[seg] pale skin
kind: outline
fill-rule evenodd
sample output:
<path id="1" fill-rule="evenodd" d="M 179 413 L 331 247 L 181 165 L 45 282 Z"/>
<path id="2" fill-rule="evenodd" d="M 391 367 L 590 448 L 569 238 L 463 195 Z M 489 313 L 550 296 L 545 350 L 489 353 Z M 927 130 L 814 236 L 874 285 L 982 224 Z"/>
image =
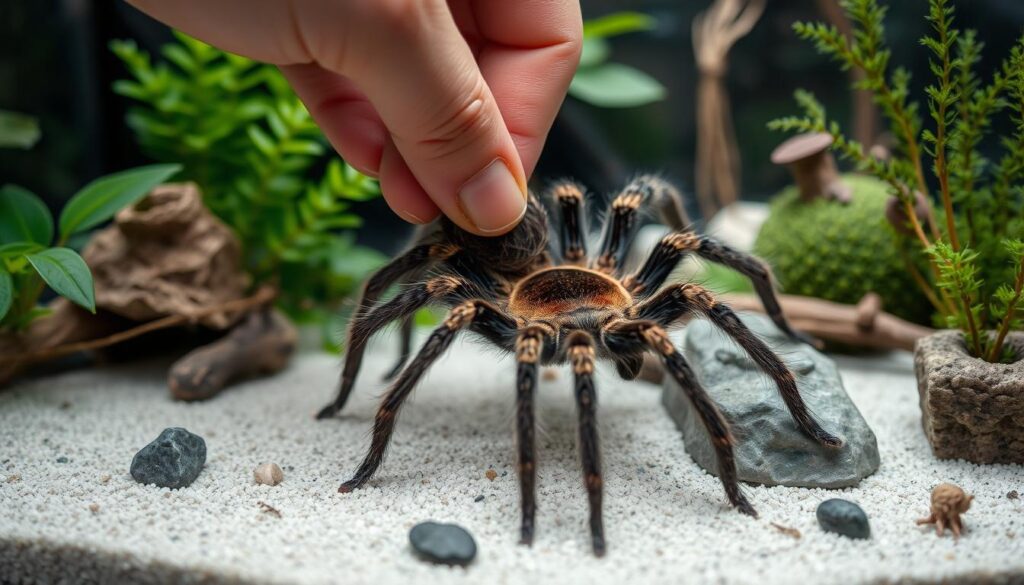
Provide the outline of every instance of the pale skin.
<path id="1" fill-rule="evenodd" d="M 582 40 L 581 10 L 577 0 L 209 0 L 128 0 L 131 4 L 155 18 L 222 49 L 279 66 L 341 157 L 361 172 L 379 178 L 384 198 L 397 215 L 412 223 L 428 223 L 443 213 L 462 228 L 480 235 L 495 236 L 511 230 L 526 211 L 526 186 L 579 60 Z"/>

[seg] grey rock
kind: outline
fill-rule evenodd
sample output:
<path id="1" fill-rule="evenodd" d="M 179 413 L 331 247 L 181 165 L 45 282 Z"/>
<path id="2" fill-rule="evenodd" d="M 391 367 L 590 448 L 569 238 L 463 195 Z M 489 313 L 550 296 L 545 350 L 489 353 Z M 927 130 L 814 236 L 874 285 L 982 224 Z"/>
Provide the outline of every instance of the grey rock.
<path id="1" fill-rule="evenodd" d="M 817 508 L 816 515 L 818 521 L 823 530 L 856 539 L 866 539 L 870 537 L 870 525 L 866 514 L 862 508 L 855 503 L 842 499 L 830 499 L 821 503 Z"/>
<path id="2" fill-rule="evenodd" d="M 69 459 L 65 456 L 61 456 L 56 459 L 57 464 L 58 463 L 62 463 L 60 464 L 68 463 Z"/>
<path id="3" fill-rule="evenodd" d="M 476 544 L 469 532 L 457 525 L 440 523 L 430 521 L 420 523 L 413 527 L 409 534 L 410 544 L 420 557 L 437 564 L 458 565 L 467 565 L 475 558 L 477 550 Z"/>
<path id="4" fill-rule="evenodd" d="M 132 477 L 137 481 L 144 484 L 153 484 L 174 489 L 189 486 L 199 474 L 206 460 L 206 445 L 202 438 L 182 428 L 166 428 L 157 439 L 144 447 L 134 456 L 130 470 Z"/>
<path id="5" fill-rule="evenodd" d="M 735 452 L 739 479 L 751 483 L 805 487 L 837 488 L 853 486 L 879 468 L 879 456 L 875 435 L 846 393 L 834 362 L 808 345 L 794 342 L 777 330 L 768 318 L 757 315 L 741 315 L 742 320 L 784 360 L 795 374 L 801 395 L 824 429 L 844 439 L 843 448 L 836 450 L 823 447 L 801 433 L 785 406 L 774 384 L 728 336 L 704 320 L 694 320 L 685 329 L 685 355 L 701 382 L 729 421 L 737 441 Z M 686 450 L 702 468 L 717 476 L 717 463 L 709 437 L 689 401 L 672 378 L 665 377 L 662 402 L 682 432 Z"/>

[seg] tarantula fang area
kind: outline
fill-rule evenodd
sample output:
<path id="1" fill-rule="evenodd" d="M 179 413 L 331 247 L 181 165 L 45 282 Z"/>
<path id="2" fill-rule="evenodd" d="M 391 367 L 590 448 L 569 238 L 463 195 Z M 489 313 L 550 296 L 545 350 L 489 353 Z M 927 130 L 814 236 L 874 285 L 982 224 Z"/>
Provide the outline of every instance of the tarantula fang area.
<path id="1" fill-rule="evenodd" d="M 709 433 L 717 456 L 719 476 L 731 504 L 744 514 L 757 515 L 739 486 L 733 452 L 734 439 L 727 422 L 668 335 L 667 329 L 694 315 L 705 317 L 731 337 L 775 383 L 796 424 L 807 435 L 824 446 L 839 447 L 842 441 L 820 427 L 804 404 L 790 369 L 722 303 L 695 283 L 665 283 L 672 271 L 688 253 L 730 267 L 749 278 L 774 323 L 789 336 L 809 341 L 789 327 L 775 295 L 769 270 L 761 261 L 690 230 L 679 191 L 658 177 L 641 176 L 632 181 L 610 202 L 595 252 L 588 251 L 584 188 L 570 181 L 556 183 L 546 195 L 556 219 L 558 244 L 549 241 L 548 211 L 534 195 L 529 196 L 526 216 L 513 232 L 490 239 L 470 234 L 444 218 L 422 229 L 409 249 L 376 272 L 366 284 L 348 331 L 347 350 L 337 398 L 318 413 L 318 418 L 332 417 L 343 408 L 353 388 L 369 338 L 391 322 L 401 321 L 401 357 L 387 378 L 395 378 L 376 413 L 369 450 L 353 477 L 341 485 L 339 492 L 348 492 L 365 484 L 381 465 L 401 407 L 421 377 L 461 331 L 467 330 L 514 354 L 516 362 L 515 417 L 521 504 L 521 543 L 531 544 L 534 536 L 536 471 L 534 399 L 540 365 L 570 363 L 573 374 L 584 485 L 589 499 L 592 548 L 599 557 L 606 551 L 602 518 L 602 478 L 597 425 L 597 397 L 593 374 L 596 359 L 612 361 L 623 380 L 636 379 L 646 352 L 654 354 L 687 395 Z M 633 235 L 650 209 L 673 231 L 659 242 L 639 268 L 628 271 L 624 263 Z M 450 312 L 410 362 L 412 315 L 427 305 L 447 306 Z M 381 296 L 395 284 L 403 285 L 399 293 L 383 302 Z"/>

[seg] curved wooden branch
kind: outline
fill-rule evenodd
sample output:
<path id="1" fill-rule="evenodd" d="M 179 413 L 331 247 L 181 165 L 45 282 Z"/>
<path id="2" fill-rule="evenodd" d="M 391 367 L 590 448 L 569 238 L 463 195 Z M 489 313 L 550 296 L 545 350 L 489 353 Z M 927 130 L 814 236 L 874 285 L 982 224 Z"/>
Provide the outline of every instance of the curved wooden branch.
<path id="1" fill-rule="evenodd" d="M 96 339 L 65 344 L 7 356 L 0 356 L 0 366 L 5 369 L 0 371 L 0 382 L 4 381 L 14 369 L 83 351 L 95 350 L 117 344 L 154 331 L 196 322 L 206 316 L 220 312 L 246 311 L 273 301 L 277 293 L 273 288 L 263 287 L 250 297 L 229 301 L 208 307 L 188 315 L 174 315 L 141 324 L 135 327 Z"/>
<path id="2" fill-rule="evenodd" d="M 818 338 L 860 347 L 878 349 L 896 349 L 912 351 L 917 340 L 935 332 L 932 329 L 906 321 L 883 311 L 881 299 L 877 294 L 869 293 L 856 305 L 848 305 L 815 298 L 793 295 L 778 295 L 784 313 L 794 328 Z M 759 299 L 752 294 L 727 294 L 722 297 L 733 309 L 764 312 Z"/>

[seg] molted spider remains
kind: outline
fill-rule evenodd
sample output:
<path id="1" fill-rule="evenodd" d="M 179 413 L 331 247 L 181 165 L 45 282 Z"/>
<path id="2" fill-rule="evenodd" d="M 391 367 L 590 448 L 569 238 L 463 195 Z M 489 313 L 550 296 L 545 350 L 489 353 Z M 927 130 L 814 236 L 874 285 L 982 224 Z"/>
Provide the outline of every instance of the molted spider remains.
<path id="1" fill-rule="evenodd" d="M 377 411 L 369 451 L 353 477 L 338 489 L 346 493 L 366 483 L 381 464 L 401 406 L 423 374 L 448 347 L 458 332 L 467 328 L 516 356 L 516 418 L 521 504 L 521 543 L 530 544 L 534 535 L 536 460 L 535 456 L 534 399 L 539 364 L 570 363 L 573 368 L 584 484 L 589 498 L 592 547 L 597 556 L 605 552 L 602 518 L 602 481 L 596 419 L 597 396 L 593 378 L 595 359 L 610 359 L 623 379 L 636 379 L 645 352 L 653 352 L 691 400 L 711 437 L 719 463 L 719 475 L 731 504 L 744 514 L 757 515 L 738 485 L 729 426 L 665 331 L 694 313 L 708 319 L 733 338 L 774 381 L 798 427 L 823 446 L 838 447 L 842 441 L 821 428 L 808 411 L 798 391 L 793 374 L 776 355 L 737 318 L 733 311 L 695 283 L 662 285 L 681 259 L 690 253 L 735 269 L 751 280 L 774 324 L 790 336 L 804 339 L 787 324 L 773 291 L 770 273 L 762 262 L 689 230 L 679 191 L 661 179 L 644 175 L 630 182 L 610 204 L 596 255 L 587 254 L 583 188 L 572 182 L 560 182 L 548 193 L 558 218 L 560 246 L 549 246 L 547 212 L 532 195 L 521 225 L 503 237 L 487 238 L 471 235 L 443 218 L 422 231 L 412 247 L 370 277 L 350 327 L 344 367 L 337 398 L 317 415 L 319 419 L 335 415 L 344 405 L 354 385 L 368 338 L 392 321 L 402 320 L 402 357 L 388 377 L 398 376 Z M 652 207 L 674 232 L 664 237 L 637 271 L 624 275 L 623 262 L 644 207 Z M 408 367 L 402 369 L 410 354 L 411 315 L 431 303 L 451 307 L 447 318 L 433 332 Z M 400 293 L 385 302 L 377 301 L 390 285 L 406 283 Z"/>

